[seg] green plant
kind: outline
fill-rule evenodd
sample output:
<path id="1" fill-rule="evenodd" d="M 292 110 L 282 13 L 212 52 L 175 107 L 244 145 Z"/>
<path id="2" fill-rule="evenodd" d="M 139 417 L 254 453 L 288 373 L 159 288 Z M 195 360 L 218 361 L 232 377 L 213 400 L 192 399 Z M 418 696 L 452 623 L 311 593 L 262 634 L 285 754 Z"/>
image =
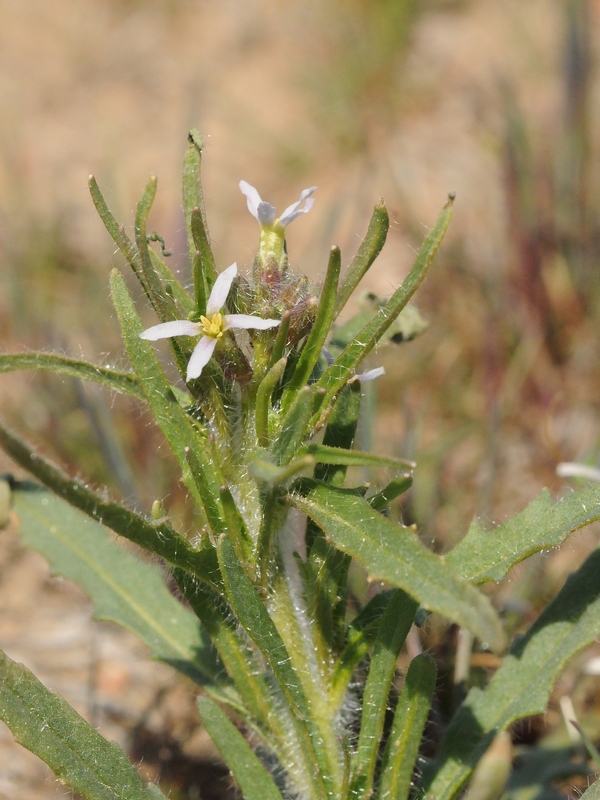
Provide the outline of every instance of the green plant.
<path id="1" fill-rule="evenodd" d="M 399 696 L 394 690 L 397 660 L 411 627 L 433 611 L 460 625 L 496 654 L 505 653 L 507 635 L 498 613 L 477 585 L 504 580 L 511 567 L 540 550 L 558 546 L 572 532 L 600 518 L 600 488 L 586 488 L 555 504 L 546 492 L 515 517 L 489 532 L 475 520 L 462 542 L 442 558 L 422 545 L 413 529 L 394 521 L 389 506 L 411 486 L 411 463 L 393 457 L 359 451 L 353 448 L 362 398 L 361 385 L 380 371 L 357 372 L 367 355 L 383 340 L 425 277 L 451 219 L 451 197 L 422 246 L 410 274 L 387 302 L 375 305 L 350 336 L 331 335 L 335 320 L 384 245 L 389 222 L 384 204 L 376 206 L 364 241 L 341 281 L 341 254 L 333 247 L 319 298 L 289 265 L 284 226 L 310 208 L 310 189 L 280 217 L 247 183 L 240 185 L 262 230 L 252 275 L 240 278 L 233 267 L 218 274 L 212 253 L 199 181 L 202 139 L 192 130 L 184 165 L 184 203 L 194 291 L 190 294 L 148 243 L 161 239 L 145 227 L 157 186 L 151 178 L 137 207 L 134 242 L 112 216 L 93 177 L 90 190 L 104 224 L 135 273 L 160 322 L 145 331 L 122 275 L 111 273 L 112 297 L 133 371 L 124 373 L 48 353 L 0 356 L 0 370 L 47 369 L 96 382 L 146 403 L 178 462 L 196 513 L 194 538 L 176 531 L 162 502 L 156 501 L 146 518 L 69 477 L 2 425 L 0 445 L 42 484 L 7 477 L 0 485 L 0 523 L 17 516 L 22 541 L 45 555 L 54 570 L 84 587 L 99 615 L 129 629 L 148 645 L 151 656 L 172 665 L 203 688 L 197 710 L 246 798 L 406 798 L 413 791 L 443 800 L 453 798 L 466 784 L 483 755 L 497 757 L 499 737 L 517 719 L 543 712 L 558 675 L 571 656 L 595 640 L 600 630 L 600 550 L 594 551 L 529 629 L 512 643 L 496 673 L 483 688 L 472 687 L 449 725 L 435 759 L 415 770 L 436 682 L 435 660 L 425 654 L 412 658 Z M 0 715 L 20 742 L 46 761 L 60 779 L 89 799 L 163 797 L 157 786 L 145 786 L 128 759 L 23 667 L 1 655 Z M 390 588 L 350 611 L 349 568 L 353 560 Z M 156 566 L 140 561 L 111 540 L 106 527 L 163 560 L 187 602 L 186 607 L 170 594 Z M 149 340 L 167 337 L 185 389 L 169 382 Z M 477 774 L 478 796 L 497 796 L 509 771 L 505 757 L 503 769 Z M 351 467 L 382 468 L 396 474 L 379 487 L 353 480 Z M 251 736 L 252 748 L 229 717 L 231 713 Z M 326 349 L 331 339 L 336 342 L 335 357 Z"/>

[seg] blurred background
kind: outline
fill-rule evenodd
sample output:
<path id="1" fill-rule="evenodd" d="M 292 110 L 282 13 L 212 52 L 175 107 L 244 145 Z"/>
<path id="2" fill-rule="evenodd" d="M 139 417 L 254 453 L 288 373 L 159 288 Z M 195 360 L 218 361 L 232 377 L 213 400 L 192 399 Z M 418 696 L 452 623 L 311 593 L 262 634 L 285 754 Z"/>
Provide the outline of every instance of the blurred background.
<path id="1" fill-rule="evenodd" d="M 314 210 L 290 227 L 288 242 L 292 265 L 318 285 L 331 243 L 340 245 L 345 265 L 355 254 L 375 203 L 384 196 L 393 221 L 385 248 L 363 288 L 385 297 L 400 283 L 450 190 L 457 193 L 453 222 L 430 276 L 415 300 L 430 328 L 415 342 L 381 349 L 371 360 L 388 371 L 376 384 L 376 410 L 361 434 L 380 449 L 418 461 L 414 488 L 399 514 L 418 525 L 427 544 L 442 552 L 462 537 L 475 513 L 489 526 L 517 512 L 546 485 L 559 497 L 578 483 L 556 477 L 556 463 L 573 460 L 598 467 L 600 443 L 599 297 L 600 293 L 600 82 L 598 78 L 599 0 L 305 0 L 296 3 L 261 0 L 3 0 L 0 44 L 0 351 L 52 350 L 126 368 L 126 361 L 108 294 L 108 272 L 121 263 L 87 193 L 87 173 L 94 173 L 116 217 L 131 229 L 135 204 L 150 173 L 157 174 L 160 190 L 149 222 L 173 252 L 170 263 L 187 281 L 180 167 L 190 126 L 205 135 L 203 178 L 211 234 L 219 266 L 250 267 L 259 234 L 236 184 L 243 177 L 281 210 L 307 186 L 318 185 Z M 143 649 L 124 633 L 91 621 L 85 595 L 50 575 L 39 557 L 22 551 L 15 534 L 0 534 L 0 637 L 10 656 L 23 661 L 144 764 L 150 778 L 161 773 L 173 798 L 217 797 L 230 785 L 217 765 L 200 781 L 213 754 L 196 722 L 191 691 L 163 666 L 143 663 Z M 0 410 L 4 419 L 61 464 L 145 508 L 158 496 L 185 522 L 185 498 L 159 436 L 137 404 L 52 375 L 15 373 L 0 377 Z M 528 623 L 597 541 L 597 531 L 588 528 L 557 554 L 541 555 L 515 573 L 497 600 L 514 618 L 514 630 Z M 49 772 L 0 729 L 0 796 L 22 800 L 66 796 Z M 544 722 L 535 737 L 559 727 L 557 711 Z M 450 658 L 433 633 L 427 646 Z M 600 706 L 597 685 L 587 708 Z"/>

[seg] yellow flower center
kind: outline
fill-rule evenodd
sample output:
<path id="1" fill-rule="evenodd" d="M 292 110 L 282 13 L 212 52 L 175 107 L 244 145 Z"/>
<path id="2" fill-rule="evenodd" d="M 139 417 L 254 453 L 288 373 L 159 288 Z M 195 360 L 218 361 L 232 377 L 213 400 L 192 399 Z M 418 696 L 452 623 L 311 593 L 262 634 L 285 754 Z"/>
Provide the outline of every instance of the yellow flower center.
<path id="1" fill-rule="evenodd" d="M 212 315 L 210 319 L 204 316 L 201 316 L 200 321 L 201 328 L 200 329 L 202 334 L 209 337 L 217 339 L 222 337 L 224 332 L 223 329 L 223 317 L 221 313 L 217 313 Z"/>

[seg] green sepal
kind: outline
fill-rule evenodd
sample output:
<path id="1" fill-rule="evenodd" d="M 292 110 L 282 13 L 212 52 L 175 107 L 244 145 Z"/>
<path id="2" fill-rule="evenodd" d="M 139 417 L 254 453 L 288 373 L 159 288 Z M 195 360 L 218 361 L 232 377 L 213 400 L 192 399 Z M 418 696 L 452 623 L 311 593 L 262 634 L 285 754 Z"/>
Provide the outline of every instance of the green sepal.
<path id="1" fill-rule="evenodd" d="M 139 399 L 145 399 L 137 377 L 132 373 L 122 372 L 108 367 L 104 367 L 80 360 L 52 353 L 36 352 L 13 354 L 0 354 L 0 373 L 4 373 L 21 370 L 44 370 L 66 375 L 72 377 L 97 383 L 117 392 L 130 395 Z"/>
<path id="2" fill-rule="evenodd" d="M 244 800 L 282 800 L 282 796 L 275 783 L 259 759 L 238 730 L 231 722 L 223 711 L 216 704 L 206 697 L 200 697 L 196 703 L 204 726 L 241 789 Z"/>
<path id="3" fill-rule="evenodd" d="M 410 663 L 402 691 L 398 701 L 392 726 L 382 759 L 380 780 L 376 798 L 380 800 L 405 800 L 409 797 L 417 758 L 435 687 L 437 671 L 435 661 L 428 655 L 422 654 L 415 657 Z"/>
<path id="4" fill-rule="evenodd" d="M 43 760 L 56 774 L 57 778 L 89 800 L 167 800 L 156 786 L 146 786 L 124 752 L 114 743 L 106 740 L 59 695 L 46 689 L 38 679 L 22 665 L 14 662 L 0 650 L 0 717 L 12 732 L 16 741 Z"/>
<path id="5" fill-rule="evenodd" d="M 418 604 L 401 590 L 397 590 L 390 599 L 379 626 L 362 701 L 362 710 L 360 731 L 356 754 L 353 759 L 350 793 L 354 798 L 370 797 L 373 790 L 373 782 L 390 690 L 395 671 L 397 659 L 414 619 Z"/>
<path id="6" fill-rule="evenodd" d="M 325 390 L 320 404 L 321 408 L 327 409 L 331 401 L 351 376 L 352 372 L 375 346 L 395 320 L 419 287 L 424 279 L 447 230 L 452 214 L 452 205 L 455 197 L 451 195 L 422 246 L 412 269 L 402 284 L 392 296 L 385 307 L 380 310 L 373 320 L 364 327 L 354 341 L 349 344 L 319 380 L 316 385 Z"/>
<path id="7" fill-rule="evenodd" d="M 360 282 L 379 254 L 385 243 L 389 227 L 389 216 L 383 199 L 374 209 L 366 234 L 341 283 L 335 303 L 335 317 L 337 317 Z"/>
<path id="8" fill-rule="evenodd" d="M 284 411 L 288 409 L 298 393 L 307 383 L 315 366 L 320 358 L 322 349 L 329 334 L 334 315 L 335 301 L 335 296 L 338 284 L 341 265 L 341 254 L 339 248 L 334 246 L 331 250 L 326 274 L 313 324 L 301 351 L 300 356 L 289 381 L 283 391 L 282 406 Z"/>

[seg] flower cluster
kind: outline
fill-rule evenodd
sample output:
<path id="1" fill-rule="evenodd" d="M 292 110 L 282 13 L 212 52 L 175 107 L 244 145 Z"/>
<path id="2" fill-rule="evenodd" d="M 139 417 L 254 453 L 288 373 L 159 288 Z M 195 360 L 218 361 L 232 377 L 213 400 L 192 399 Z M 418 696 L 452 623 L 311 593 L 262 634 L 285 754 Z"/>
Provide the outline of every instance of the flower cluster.
<path id="1" fill-rule="evenodd" d="M 188 320 L 175 320 L 153 326 L 140 334 L 140 338 L 152 341 L 178 336 L 200 337 L 192 353 L 187 367 L 186 382 L 198 378 L 214 353 L 218 342 L 229 329 L 246 329 L 267 330 L 279 325 L 281 321 L 249 314 L 228 314 L 223 312 L 233 281 L 237 274 L 237 264 L 234 263 L 217 277 L 207 302 L 206 308 L 198 323 Z M 315 201 L 311 196 L 316 187 L 303 190 L 298 201 L 287 208 L 280 217 L 276 219 L 276 208 L 261 199 L 257 190 L 245 181 L 240 181 L 240 189 L 247 199 L 248 209 L 259 222 L 261 229 L 260 253 L 266 258 L 269 253 L 280 259 L 284 252 L 285 228 L 294 220 L 310 210 Z"/>

